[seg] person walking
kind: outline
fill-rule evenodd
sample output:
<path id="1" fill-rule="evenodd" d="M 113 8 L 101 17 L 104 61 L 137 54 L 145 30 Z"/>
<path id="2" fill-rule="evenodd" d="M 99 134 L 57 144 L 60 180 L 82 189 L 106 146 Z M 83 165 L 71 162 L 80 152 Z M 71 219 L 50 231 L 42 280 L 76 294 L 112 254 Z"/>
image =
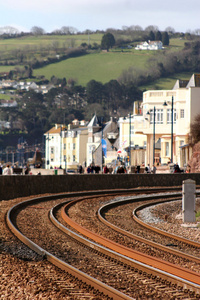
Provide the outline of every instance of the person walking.
<path id="1" fill-rule="evenodd" d="M 5 169 L 4 167 L 3 174 L 4 175 L 11 175 L 12 173 L 9 165 L 7 165 Z"/>
<path id="2" fill-rule="evenodd" d="M 155 165 L 153 165 L 152 169 L 152 173 L 155 174 L 156 174 L 156 171 L 157 169 Z"/>

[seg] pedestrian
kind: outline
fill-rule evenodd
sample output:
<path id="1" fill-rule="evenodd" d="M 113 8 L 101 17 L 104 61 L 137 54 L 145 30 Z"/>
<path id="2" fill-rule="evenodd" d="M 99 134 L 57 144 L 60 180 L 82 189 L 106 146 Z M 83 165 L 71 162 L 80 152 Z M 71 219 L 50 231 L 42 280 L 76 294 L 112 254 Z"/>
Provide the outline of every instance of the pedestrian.
<path id="1" fill-rule="evenodd" d="M 91 166 L 88 166 L 87 168 L 87 172 L 88 174 L 91 173 Z"/>
<path id="2" fill-rule="evenodd" d="M 83 171 L 82 165 L 80 165 L 79 168 L 79 173 L 80 175 Z"/>
<path id="3" fill-rule="evenodd" d="M 106 164 L 103 169 L 103 173 L 105 174 L 109 173 L 109 170 Z"/>
<path id="4" fill-rule="evenodd" d="M 136 169 L 138 174 L 139 172 L 140 174 L 140 165 L 137 165 Z"/>
<path id="5" fill-rule="evenodd" d="M 29 174 L 29 167 L 28 164 L 25 168 L 25 173 L 24 171 L 25 175 L 27 175 Z"/>
<path id="6" fill-rule="evenodd" d="M 4 167 L 3 174 L 4 175 L 11 175 L 12 173 L 9 165 L 7 165 L 5 169 Z"/>
<path id="7" fill-rule="evenodd" d="M 2 175 L 3 169 L 2 170 L 2 165 L 0 165 L 0 175 Z"/>
<path id="8" fill-rule="evenodd" d="M 156 174 L 156 171 L 157 169 L 155 165 L 153 165 L 152 169 L 152 173 L 155 174 Z"/>
<path id="9" fill-rule="evenodd" d="M 151 173 L 151 169 L 149 163 L 145 168 L 146 173 L 150 174 Z"/>

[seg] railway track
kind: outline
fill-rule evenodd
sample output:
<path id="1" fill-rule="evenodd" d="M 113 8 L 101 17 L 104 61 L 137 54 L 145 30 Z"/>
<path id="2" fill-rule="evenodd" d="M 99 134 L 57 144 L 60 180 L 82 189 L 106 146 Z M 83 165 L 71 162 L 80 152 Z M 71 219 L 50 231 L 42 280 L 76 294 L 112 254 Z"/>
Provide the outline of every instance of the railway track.
<path id="1" fill-rule="evenodd" d="M 78 292 L 77 291 L 77 282 L 73 296 L 78 293 L 74 299 L 86 299 L 82 297 L 92 297 L 88 299 L 106 299 L 110 298 L 117 299 L 132 299 L 137 298 L 139 294 L 142 300 L 153 295 L 165 299 L 175 299 L 172 297 L 178 297 L 183 300 L 185 296 L 194 297 L 198 297 L 199 287 L 198 275 L 194 272 L 187 270 L 186 272 L 196 276 L 195 282 L 190 281 L 185 278 L 179 278 L 175 275 L 169 277 L 166 271 L 158 271 L 152 266 L 148 269 L 145 263 L 139 262 L 132 258 L 127 258 L 126 254 L 118 255 L 113 251 L 108 251 L 107 246 L 103 247 L 91 241 L 94 237 L 89 240 L 84 238 L 76 232 L 72 231 L 72 228 L 67 228 L 62 223 L 60 210 L 63 205 L 63 201 L 68 197 L 72 198 L 80 196 L 80 192 L 68 195 L 59 195 L 48 197 L 39 198 L 22 203 L 9 210 L 7 217 L 7 221 L 10 228 L 23 242 L 35 251 L 44 259 L 49 261 L 64 270 L 74 278 L 79 278 Z M 49 214 L 53 223 L 68 236 L 64 235 L 59 231 L 55 231 L 49 223 L 44 232 L 44 225 L 37 221 L 41 218 L 44 220 L 41 222 L 46 224 Z M 111 191 L 105 195 L 101 192 L 100 198 L 113 199 Z M 30 232 L 31 225 L 30 218 L 34 214 L 34 232 Z M 51 232 L 47 239 L 42 240 L 47 232 Z M 90 193 L 83 193 L 81 199 L 85 194 L 85 198 L 89 198 Z M 123 193 L 125 191 L 115 191 L 115 196 Z M 25 223 L 30 224 L 24 230 Z M 134 194 L 139 191 L 128 191 Z M 62 215 L 64 215 L 64 211 L 62 207 Z M 68 290 L 67 285 L 63 289 Z M 83 292 L 81 287 L 84 286 Z"/>

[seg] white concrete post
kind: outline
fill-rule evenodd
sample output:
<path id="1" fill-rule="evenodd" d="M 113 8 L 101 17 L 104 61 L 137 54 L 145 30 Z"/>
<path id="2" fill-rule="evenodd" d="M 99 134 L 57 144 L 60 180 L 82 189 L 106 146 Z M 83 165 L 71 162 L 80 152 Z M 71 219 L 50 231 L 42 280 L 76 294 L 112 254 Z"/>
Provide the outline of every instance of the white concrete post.
<path id="1" fill-rule="evenodd" d="M 190 179 L 183 181 L 182 188 L 182 204 L 183 218 L 183 222 L 189 222 L 189 223 L 197 221 L 196 220 L 195 213 L 195 209 L 196 191 L 196 182 Z"/>

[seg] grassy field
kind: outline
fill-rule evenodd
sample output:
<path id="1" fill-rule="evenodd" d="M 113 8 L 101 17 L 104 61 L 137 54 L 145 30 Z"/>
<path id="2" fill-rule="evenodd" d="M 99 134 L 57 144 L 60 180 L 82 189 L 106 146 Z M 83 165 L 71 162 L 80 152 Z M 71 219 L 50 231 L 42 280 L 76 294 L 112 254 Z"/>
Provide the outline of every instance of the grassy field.
<path id="1" fill-rule="evenodd" d="M 191 79 L 192 73 L 188 72 L 189 73 L 177 73 L 172 76 L 166 78 L 162 78 L 150 84 L 142 86 L 140 86 L 140 89 L 145 90 L 156 90 L 160 89 L 165 90 L 172 89 L 178 79 L 187 80 Z"/>
<path id="2" fill-rule="evenodd" d="M 9 100 L 14 97 L 6 94 L 0 94 L 0 101 L 2 99 L 7 100 Z"/>
<path id="3" fill-rule="evenodd" d="M 76 79 L 78 84 L 85 86 L 91 79 L 105 83 L 113 79 L 117 79 L 121 75 L 122 71 L 128 69 L 128 68 L 137 66 L 137 68 L 144 69 L 146 68 L 146 62 L 149 57 L 155 53 L 150 53 L 138 52 L 134 52 L 109 52 L 107 53 L 103 52 L 91 54 L 80 57 L 75 58 L 71 58 L 61 62 L 52 64 L 40 69 L 34 70 L 34 76 L 43 75 L 48 79 L 51 79 L 52 74 L 57 77 L 61 78 L 65 77 L 67 79 L 72 78 Z"/>
<path id="4" fill-rule="evenodd" d="M 4 50 L 5 51 L 20 49 L 28 47 L 32 48 L 36 47 L 47 46 L 51 45 L 52 43 L 56 41 L 58 42 L 60 47 L 62 47 L 64 43 L 65 45 L 69 44 L 71 40 L 75 40 L 75 46 L 77 47 L 81 45 L 83 43 L 87 43 L 89 42 L 91 44 L 96 43 L 100 44 L 101 42 L 102 34 L 94 34 L 90 35 L 54 35 L 32 36 L 27 36 L 18 38 L 8 39 L 0 39 L 0 51 Z"/>
<path id="5" fill-rule="evenodd" d="M 124 70 L 128 70 L 131 66 L 136 69 L 148 70 L 147 60 L 152 56 L 157 55 L 158 51 L 137 51 L 133 48 L 124 50 L 116 49 L 107 53 L 101 51 L 98 53 L 93 53 L 81 57 L 71 58 L 61 62 L 55 63 L 39 69 L 34 70 L 33 74 L 34 76 L 43 75 L 49 80 L 53 75 L 59 78 L 65 78 L 67 79 L 72 78 L 76 80 L 77 84 L 84 86 L 92 79 L 105 83 L 113 79 L 118 79 Z M 71 35 L 55 36 L 49 35 L 37 36 L 33 36 L 11 39 L 0 39 L 0 51 L 10 53 L 15 50 L 24 49 L 34 49 L 38 54 L 43 47 L 51 47 L 52 43 L 58 42 L 59 47 L 70 47 L 73 40 L 77 48 L 82 43 L 92 44 L 94 43 L 101 44 L 102 34 L 91 34 L 89 35 Z M 175 78 L 170 78 L 158 80 L 153 84 L 143 87 L 143 89 L 150 88 L 165 88 L 167 89 L 173 87 Z M 177 38 L 178 39 L 170 39 L 170 46 L 165 50 L 170 51 L 178 51 L 183 49 L 186 40 Z M 0 66 L 0 72 L 8 72 L 17 66 Z M 126 35 L 124 38 L 128 38 Z"/>

